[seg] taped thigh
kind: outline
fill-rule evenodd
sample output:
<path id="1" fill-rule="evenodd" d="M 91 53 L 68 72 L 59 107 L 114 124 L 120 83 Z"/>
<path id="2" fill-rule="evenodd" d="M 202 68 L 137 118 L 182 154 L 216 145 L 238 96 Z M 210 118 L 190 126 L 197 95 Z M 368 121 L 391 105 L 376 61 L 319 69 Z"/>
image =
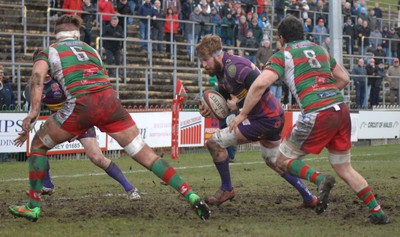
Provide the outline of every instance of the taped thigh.
<path id="1" fill-rule="evenodd" d="M 229 127 L 226 128 L 218 130 L 212 135 L 212 139 L 220 146 L 223 148 L 226 148 L 232 146 L 237 145 L 237 139 L 235 133 L 236 132 L 229 132 Z"/>
<path id="2" fill-rule="evenodd" d="M 279 146 L 276 146 L 272 148 L 268 148 L 261 145 L 260 148 L 261 153 L 262 157 L 267 164 L 275 164 L 277 159 L 277 153 L 279 149 Z"/>
<path id="3" fill-rule="evenodd" d="M 129 144 L 124 147 L 125 152 L 132 157 L 136 155 L 145 145 L 146 144 L 144 140 L 143 139 L 139 133 Z"/>
<path id="4" fill-rule="evenodd" d="M 40 135 L 38 136 L 41 141 L 42 141 L 43 145 L 44 145 L 48 148 L 51 149 L 58 144 L 51 138 L 49 134 L 45 134 L 44 136 Z"/>
<path id="5" fill-rule="evenodd" d="M 334 165 L 339 164 L 350 163 L 351 159 L 350 152 L 347 154 L 336 154 L 330 153 L 328 154 L 328 158 L 331 164 Z"/>

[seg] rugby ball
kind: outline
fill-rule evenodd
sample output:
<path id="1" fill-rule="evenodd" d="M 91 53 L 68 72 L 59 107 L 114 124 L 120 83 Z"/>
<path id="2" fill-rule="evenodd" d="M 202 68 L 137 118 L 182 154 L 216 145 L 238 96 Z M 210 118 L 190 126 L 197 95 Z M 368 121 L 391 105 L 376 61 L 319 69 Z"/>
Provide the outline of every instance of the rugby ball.
<path id="1" fill-rule="evenodd" d="M 229 114 L 229 109 L 227 105 L 227 102 L 223 96 L 218 92 L 214 90 L 208 90 L 203 93 L 202 100 L 203 105 L 208 108 L 211 112 L 211 117 L 221 120 L 226 118 Z"/>

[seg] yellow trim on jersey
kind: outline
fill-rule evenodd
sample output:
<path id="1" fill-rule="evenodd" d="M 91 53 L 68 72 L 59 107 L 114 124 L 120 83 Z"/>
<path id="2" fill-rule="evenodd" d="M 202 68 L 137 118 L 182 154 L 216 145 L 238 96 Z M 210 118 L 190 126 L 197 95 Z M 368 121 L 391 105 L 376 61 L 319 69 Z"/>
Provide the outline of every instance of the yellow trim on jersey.
<path id="1" fill-rule="evenodd" d="M 45 104 L 50 110 L 54 112 L 60 110 L 63 105 L 65 104 L 65 101 L 57 104 Z"/>

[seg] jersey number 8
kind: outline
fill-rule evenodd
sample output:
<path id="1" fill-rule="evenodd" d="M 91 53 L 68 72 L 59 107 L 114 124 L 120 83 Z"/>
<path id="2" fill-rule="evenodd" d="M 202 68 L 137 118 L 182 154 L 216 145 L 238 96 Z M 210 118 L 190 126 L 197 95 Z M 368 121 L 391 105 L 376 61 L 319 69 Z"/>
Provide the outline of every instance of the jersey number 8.
<path id="1" fill-rule="evenodd" d="M 305 55 L 309 60 L 308 61 L 308 62 L 311 68 L 321 68 L 321 65 L 317 59 L 316 56 L 315 52 L 312 50 L 305 50 L 303 51 Z"/>

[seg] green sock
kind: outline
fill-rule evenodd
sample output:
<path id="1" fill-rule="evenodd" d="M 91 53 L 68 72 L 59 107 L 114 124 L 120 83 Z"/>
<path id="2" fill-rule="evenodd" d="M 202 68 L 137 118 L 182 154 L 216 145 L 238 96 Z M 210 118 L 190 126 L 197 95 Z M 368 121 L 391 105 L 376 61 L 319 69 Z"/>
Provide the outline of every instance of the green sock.
<path id="1" fill-rule="evenodd" d="M 46 151 L 38 149 L 33 149 L 29 158 L 29 182 L 30 186 L 29 193 L 29 197 L 27 205 L 30 208 L 40 207 L 41 194 L 44 180 L 45 178 L 45 173 L 47 162 Z"/>
<path id="2" fill-rule="evenodd" d="M 291 175 L 298 177 L 302 179 L 305 179 L 317 185 L 318 186 L 323 179 L 324 179 L 325 175 L 311 168 L 307 165 L 301 160 L 296 159 L 292 159 L 288 164 L 288 170 Z"/>
<path id="3" fill-rule="evenodd" d="M 168 162 L 163 159 L 159 158 L 153 165 L 151 168 L 151 170 L 154 174 L 160 178 L 166 183 L 172 187 L 185 197 L 186 200 L 191 203 L 191 204 L 198 199 L 198 196 L 193 192 L 191 188 L 187 183 L 183 181 L 182 177 L 178 174 L 177 174 L 175 169 L 168 164 Z"/>
<path id="4" fill-rule="evenodd" d="M 370 213 L 379 217 L 384 214 L 384 213 L 374 196 L 374 195 L 370 187 L 368 186 L 359 192 L 358 191 L 357 195 L 368 207 Z"/>

